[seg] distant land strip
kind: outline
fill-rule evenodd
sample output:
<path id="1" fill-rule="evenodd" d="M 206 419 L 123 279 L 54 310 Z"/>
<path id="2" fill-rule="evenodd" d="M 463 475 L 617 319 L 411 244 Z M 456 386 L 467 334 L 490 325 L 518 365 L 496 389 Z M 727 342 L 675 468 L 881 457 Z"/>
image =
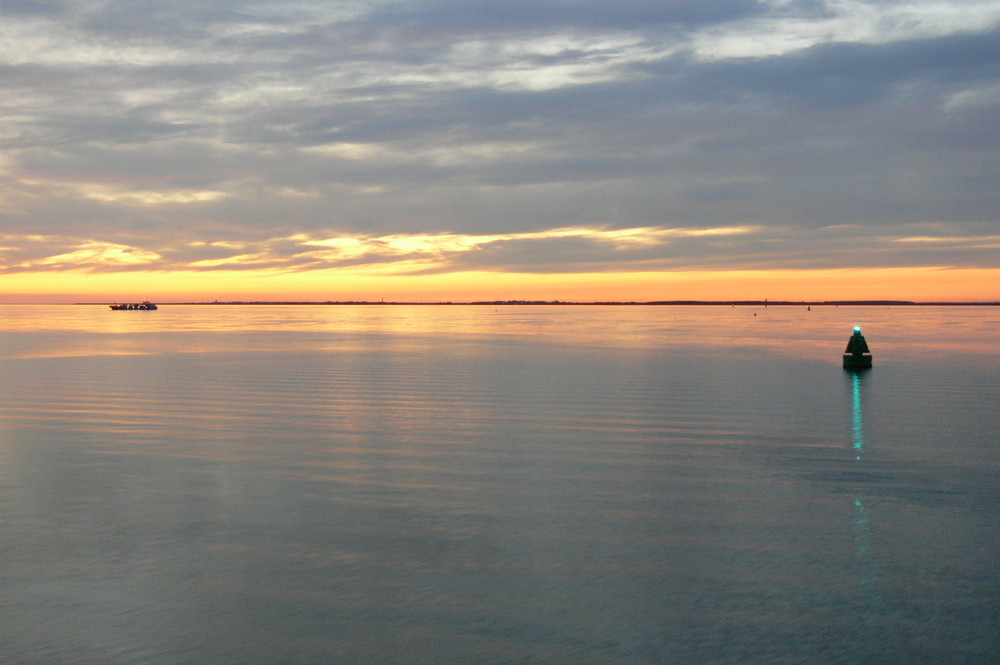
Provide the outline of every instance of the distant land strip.
<path id="1" fill-rule="evenodd" d="M 273 305 L 296 306 L 345 305 L 424 305 L 537 306 L 740 306 L 766 307 L 771 306 L 1000 306 L 1000 301 L 988 302 L 924 302 L 897 300 L 851 300 L 817 301 L 761 300 L 727 300 L 719 301 L 697 300 L 619 301 L 592 301 L 530 300 L 504 300 L 459 302 L 419 301 L 362 301 L 358 300 L 340 301 L 254 301 L 234 300 L 226 301 L 169 302 L 159 304 L 178 305 Z M 111 303 L 99 302 L 80 302 L 76 305 L 105 305 Z"/>

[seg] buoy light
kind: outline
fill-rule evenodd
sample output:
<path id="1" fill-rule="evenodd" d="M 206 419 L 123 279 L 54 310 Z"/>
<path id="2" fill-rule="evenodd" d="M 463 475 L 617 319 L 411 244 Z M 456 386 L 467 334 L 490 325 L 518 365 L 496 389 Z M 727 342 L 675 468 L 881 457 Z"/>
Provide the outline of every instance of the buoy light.
<path id="1" fill-rule="evenodd" d="M 859 326 L 855 326 L 854 328 L 854 332 L 858 334 L 862 333 L 861 332 L 861 327 Z"/>

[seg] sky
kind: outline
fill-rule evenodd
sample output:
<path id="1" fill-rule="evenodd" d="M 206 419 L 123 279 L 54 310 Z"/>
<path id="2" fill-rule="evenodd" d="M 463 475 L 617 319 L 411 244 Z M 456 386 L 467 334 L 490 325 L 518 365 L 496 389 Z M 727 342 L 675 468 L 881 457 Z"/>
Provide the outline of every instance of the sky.
<path id="1" fill-rule="evenodd" d="M 1000 0 L 2 0 L 0 18 L 0 302 L 96 300 L 472 300 L 877 299 L 997 301 L 1000 292 Z"/>

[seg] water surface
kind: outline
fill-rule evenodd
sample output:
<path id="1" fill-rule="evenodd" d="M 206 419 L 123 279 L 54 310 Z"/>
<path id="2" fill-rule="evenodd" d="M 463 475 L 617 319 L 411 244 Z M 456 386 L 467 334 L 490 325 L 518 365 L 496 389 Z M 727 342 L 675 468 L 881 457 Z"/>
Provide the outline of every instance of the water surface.
<path id="1" fill-rule="evenodd" d="M 157 312 L 112 312 L 100 306 L 0 306 L 0 651 L 10 663 L 282 663 L 986 663 L 998 660 L 1000 348 L 997 308 L 746 307 L 164 306 Z M 840 356 L 854 324 L 861 324 L 875 355 L 875 369 L 858 375 L 840 369 Z"/>

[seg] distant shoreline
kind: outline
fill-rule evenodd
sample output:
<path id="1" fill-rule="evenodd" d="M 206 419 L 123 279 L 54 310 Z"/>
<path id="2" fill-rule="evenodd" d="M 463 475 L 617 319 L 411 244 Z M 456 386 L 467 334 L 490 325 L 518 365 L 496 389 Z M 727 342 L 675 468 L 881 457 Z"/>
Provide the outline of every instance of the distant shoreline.
<path id="1" fill-rule="evenodd" d="M 369 306 L 512 306 L 728 306 L 732 307 L 741 306 L 767 307 L 772 306 L 899 306 L 909 307 L 938 306 L 1000 306 L 1000 301 L 990 302 L 926 302 L 895 300 L 847 300 L 825 301 L 757 300 L 729 300 L 719 301 L 697 300 L 617 301 L 599 301 L 587 302 L 551 300 L 497 300 L 493 301 L 440 302 L 436 301 L 212 301 L 159 302 L 166 305 L 231 306 L 235 305 L 310 306 L 362 305 Z M 109 302 L 79 302 L 74 305 L 109 305 Z"/>

